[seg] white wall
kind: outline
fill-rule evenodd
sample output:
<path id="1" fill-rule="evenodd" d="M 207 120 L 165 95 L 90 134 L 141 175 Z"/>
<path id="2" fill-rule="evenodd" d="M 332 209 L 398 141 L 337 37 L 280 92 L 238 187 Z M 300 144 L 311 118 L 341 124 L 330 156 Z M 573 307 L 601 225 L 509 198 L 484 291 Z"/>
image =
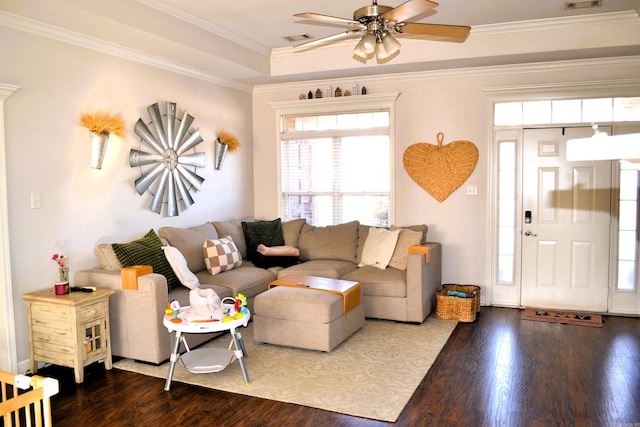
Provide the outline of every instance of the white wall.
<path id="1" fill-rule="evenodd" d="M 443 243 L 443 283 L 477 284 L 483 286 L 483 301 L 490 290 L 487 280 L 490 271 L 487 257 L 489 201 L 486 194 L 489 188 L 488 149 L 492 139 L 491 102 L 481 92 L 482 88 L 515 87 L 528 87 L 576 82 L 602 81 L 638 78 L 638 59 L 630 61 L 589 61 L 442 71 L 377 77 L 371 76 L 342 80 L 311 81 L 302 83 L 262 86 L 254 90 L 253 114 L 254 122 L 254 152 L 257 160 L 254 164 L 255 215 L 264 219 L 273 218 L 279 216 L 277 163 L 278 159 L 277 130 L 274 120 L 275 113 L 268 102 L 298 99 L 299 94 L 327 86 L 349 88 L 354 82 L 367 87 L 368 93 L 401 92 L 396 104 L 394 167 L 396 203 L 396 226 L 423 223 L 429 225 L 428 240 Z M 422 142 L 437 144 L 437 132 L 444 132 L 444 145 L 455 140 L 469 140 L 479 148 L 479 161 L 469 180 L 441 204 L 413 181 L 404 170 L 402 160 L 404 151 L 412 144 Z M 469 197 L 466 193 L 466 185 L 477 185 L 478 195 Z"/>
<path id="2" fill-rule="evenodd" d="M 132 240 L 159 226 L 192 226 L 209 221 L 243 217 L 253 214 L 252 142 L 251 137 L 251 97 L 249 93 L 163 71 L 144 65 L 33 35 L 0 27 L 2 46 L 0 82 L 22 87 L 5 104 L 8 200 L 12 280 L 17 342 L 17 361 L 22 364 L 29 358 L 25 306 L 21 294 L 53 286 L 58 276 L 56 266 L 51 259 L 52 253 L 62 253 L 70 258 L 71 272 L 92 267 L 97 263 L 92 250 L 97 243 Z M 204 141 L 195 148 L 206 155 L 206 167 L 196 170 L 205 180 L 201 192 L 191 192 L 196 204 L 172 218 L 154 213 L 148 208 L 151 199 L 148 194 L 139 197 L 133 185 L 140 171 L 128 165 L 129 149 L 138 147 L 140 140 L 132 130 L 139 117 L 149 124 L 147 106 L 159 101 L 163 113 L 166 100 L 176 102 L 180 118 L 185 109 L 195 118 L 192 129 L 199 128 Z M 109 142 L 107 155 L 101 171 L 90 168 L 90 147 L 88 130 L 77 125 L 77 114 L 100 109 L 122 114 L 129 132 L 125 138 L 112 137 Z M 227 155 L 222 171 L 213 168 L 213 142 L 222 127 L 237 135 L 243 145 L 239 152 Z M 40 193 L 41 209 L 30 209 L 30 193 Z"/>

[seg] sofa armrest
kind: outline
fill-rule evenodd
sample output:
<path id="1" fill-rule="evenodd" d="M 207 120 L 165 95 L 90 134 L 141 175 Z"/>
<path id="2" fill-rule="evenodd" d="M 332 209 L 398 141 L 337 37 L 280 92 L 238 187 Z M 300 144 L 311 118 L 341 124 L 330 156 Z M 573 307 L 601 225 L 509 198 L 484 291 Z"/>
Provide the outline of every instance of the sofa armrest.
<path id="1" fill-rule="evenodd" d="M 418 245 L 410 247 L 409 251 L 406 275 L 407 295 L 407 321 L 421 323 L 435 307 L 435 295 L 441 285 L 441 268 L 442 248 L 440 243 L 433 242 L 429 242 L 423 245 Z"/>
<path id="2" fill-rule="evenodd" d="M 166 278 L 156 272 L 138 277 L 138 290 L 132 290 L 122 289 L 121 271 L 105 270 L 97 267 L 89 270 L 78 271 L 75 275 L 75 286 L 94 286 L 98 288 L 106 288 L 115 290 L 109 301 L 110 309 L 111 337 L 112 351 L 114 355 L 155 363 L 159 363 L 166 359 L 170 353 L 170 344 L 167 331 L 162 324 L 162 318 L 168 302 L 168 291 Z"/>

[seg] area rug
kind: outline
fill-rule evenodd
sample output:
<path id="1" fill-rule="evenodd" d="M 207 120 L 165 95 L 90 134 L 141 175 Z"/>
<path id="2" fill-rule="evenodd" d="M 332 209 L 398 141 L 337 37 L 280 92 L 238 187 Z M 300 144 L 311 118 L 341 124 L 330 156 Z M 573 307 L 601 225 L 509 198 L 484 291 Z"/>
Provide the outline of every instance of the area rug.
<path id="1" fill-rule="evenodd" d="M 455 328 L 457 321 L 428 317 L 423 324 L 417 325 L 367 319 L 363 328 L 329 353 L 257 343 L 253 341 L 252 324 L 240 330 L 249 356 L 245 360 L 251 384 L 245 385 L 239 364 L 234 362 L 221 372 L 205 374 L 193 374 L 178 362 L 172 380 L 195 385 L 246 395 L 312 407 L 354 416 L 390 422 L 395 422 Z M 124 359 L 114 364 L 115 368 L 131 371 L 160 378 L 157 386 L 163 388 L 170 364 L 155 366 Z M 204 347 L 228 347 L 231 339 L 228 334 L 204 344 Z"/>
<path id="2" fill-rule="evenodd" d="M 549 310 L 533 308 L 525 308 L 520 319 L 525 320 L 538 321 L 592 327 L 602 327 L 602 318 L 599 314 Z"/>

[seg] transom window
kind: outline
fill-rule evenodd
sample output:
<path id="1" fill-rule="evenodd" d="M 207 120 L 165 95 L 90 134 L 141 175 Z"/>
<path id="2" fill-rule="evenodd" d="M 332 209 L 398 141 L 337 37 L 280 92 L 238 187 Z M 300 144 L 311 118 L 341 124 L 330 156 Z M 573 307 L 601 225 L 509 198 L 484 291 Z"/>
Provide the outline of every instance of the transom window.
<path id="1" fill-rule="evenodd" d="M 282 220 L 305 218 L 311 225 L 322 226 L 357 220 L 364 224 L 381 227 L 391 225 L 391 165 L 390 110 L 354 111 L 332 114 L 286 115 L 282 117 L 281 136 L 281 176 Z"/>

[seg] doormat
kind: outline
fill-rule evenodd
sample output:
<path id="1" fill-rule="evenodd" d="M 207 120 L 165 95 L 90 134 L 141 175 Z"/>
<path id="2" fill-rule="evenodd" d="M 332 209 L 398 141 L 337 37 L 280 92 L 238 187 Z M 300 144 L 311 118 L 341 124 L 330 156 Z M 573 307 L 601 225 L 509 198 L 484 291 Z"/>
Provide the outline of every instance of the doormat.
<path id="1" fill-rule="evenodd" d="M 525 308 L 520 319 L 524 320 L 539 321 L 553 323 L 593 327 L 602 327 L 602 316 L 598 314 L 560 311 L 532 308 Z"/>

